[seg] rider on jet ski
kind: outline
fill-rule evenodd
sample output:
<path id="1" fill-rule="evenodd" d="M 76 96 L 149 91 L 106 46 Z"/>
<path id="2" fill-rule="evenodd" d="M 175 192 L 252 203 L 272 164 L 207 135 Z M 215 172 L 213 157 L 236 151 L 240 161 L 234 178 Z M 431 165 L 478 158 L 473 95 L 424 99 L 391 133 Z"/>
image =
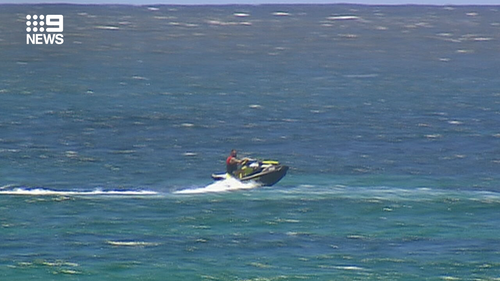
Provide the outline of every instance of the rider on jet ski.
<path id="1" fill-rule="evenodd" d="M 222 180 L 230 178 L 228 177 L 233 177 L 238 180 L 243 182 L 250 181 L 254 181 L 264 186 L 272 186 L 282 179 L 286 174 L 289 167 L 284 165 L 280 165 L 278 161 L 268 160 L 259 161 L 254 159 L 244 158 L 240 160 L 237 157 L 237 151 L 233 149 L 227 158 L 226 163 L 226 173 L 222 174 L 212 174 L 212 178 L 215 180 Z M 242 168 L 238 168 L 240 164 Z"/>
<path id="2" fill-rule="evenodd" d="M 227 158 L 226 163 L 226 173 L 231 174 L 229 175 L 234 175 L 234 172 L 238 170 L 238 165 L 243 164 L 243 163 L 248 161 L 248 159 L 247 158 L 241 159 L 241 160 L 237 158 L 237 152 L 234 148 L 233 150 L 232 148 L 230 156 Z"/>

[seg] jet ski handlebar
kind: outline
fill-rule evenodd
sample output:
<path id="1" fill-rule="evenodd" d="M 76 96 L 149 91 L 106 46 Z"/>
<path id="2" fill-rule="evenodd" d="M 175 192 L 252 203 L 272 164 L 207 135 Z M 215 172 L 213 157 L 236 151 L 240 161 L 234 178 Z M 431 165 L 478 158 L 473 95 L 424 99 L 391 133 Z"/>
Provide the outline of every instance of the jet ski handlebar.
<path id="1" fill-rule="evenodd" d="M 279 162 L 274 160 L 263 160 L 248 158 L 243 158 L 242 161 L 242 165 L 244 165 L 248 163 L 259 163 L 261 166 L 262 164 L 269 165 L 279 165 Z"/>

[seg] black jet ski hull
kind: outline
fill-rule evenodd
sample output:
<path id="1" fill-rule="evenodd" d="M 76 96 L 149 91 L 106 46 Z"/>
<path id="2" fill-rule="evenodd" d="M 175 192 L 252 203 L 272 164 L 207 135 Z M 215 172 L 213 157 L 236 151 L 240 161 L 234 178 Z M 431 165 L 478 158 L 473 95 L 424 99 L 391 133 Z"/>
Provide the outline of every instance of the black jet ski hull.
<path id="1" fill-rule="evenodd" d="M 271 186 L 275 184 L 281 180 L 286 174 L 289 168 L 288 166 L 282 165 L 274 165 L 259 172 L 240 178 L 234 177 L 243 182 L 250 181 L 254 181 L 259 183 L 264 186 Z M 220 175 L 213 174 L 212 177 L 215 180 L 220 180 L 225 179 L 230 176 L 227 174 L 218 174 Z"/>
<path id="2" fill-rule="evenodd" d="M 266 169 L 261 172 L 244 177 L 238 180 L 245 182 L 243 181 L 248 181 L 252 180 L 260 183 L 264 186 L 271 186 L 275 184 L 281 180 L 286 174 L 288 170 L 289 166 L 280 165 L 278 166 L 272 166 Z"/>

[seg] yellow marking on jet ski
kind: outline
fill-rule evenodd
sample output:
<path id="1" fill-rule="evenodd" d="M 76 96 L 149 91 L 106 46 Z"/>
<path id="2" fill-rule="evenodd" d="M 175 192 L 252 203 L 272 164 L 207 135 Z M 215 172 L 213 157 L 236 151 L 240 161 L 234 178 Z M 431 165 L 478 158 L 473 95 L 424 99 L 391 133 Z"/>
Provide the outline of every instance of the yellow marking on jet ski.
<path id="1" fill-rule="evenodd" d="M 276 165 L 280 164 L 279 163 L 278 161 L 270 160 L 266 160 L 262 161 L 263 164 Z"/>
<path id="2" fill-rule="evenodd" d="M 254 171 L 253 168 L 247 167 L 242 168 L 239 172 L 239 177 L 242 178 L 242 177 L 247 175 L 253 172 Z"/>

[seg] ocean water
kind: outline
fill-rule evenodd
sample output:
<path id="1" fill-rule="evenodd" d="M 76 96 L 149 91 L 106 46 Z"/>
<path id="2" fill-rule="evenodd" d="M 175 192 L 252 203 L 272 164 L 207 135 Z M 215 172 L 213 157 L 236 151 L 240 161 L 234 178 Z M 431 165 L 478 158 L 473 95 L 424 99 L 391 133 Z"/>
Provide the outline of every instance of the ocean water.
<path id="1" fill-rule="evenodd" d="M 178 6 L 41 5 L 0 5 L 0 280 L 500 280 L 500 6 L 375 6 L 341 5 Z M 232 148 L 238 149 L 240 156 L 277 160 L 291 167 L 286 177 L 272 188 L 232 181 L 212 183 L 210 173 L 224 171 L 224 160 Z M 26 15 L 64 15 L 64 44 L 26 44 Z"/>

